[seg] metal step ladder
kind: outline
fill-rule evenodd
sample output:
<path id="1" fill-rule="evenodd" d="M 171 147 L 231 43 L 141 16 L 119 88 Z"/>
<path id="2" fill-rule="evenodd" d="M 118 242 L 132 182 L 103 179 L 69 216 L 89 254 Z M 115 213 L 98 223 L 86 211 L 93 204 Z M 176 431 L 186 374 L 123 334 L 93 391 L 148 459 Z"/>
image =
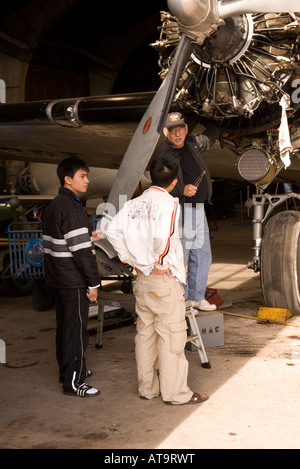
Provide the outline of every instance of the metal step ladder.
<path id="1" fill-rule="evenodd" d="M 193 308 L 190 299 L 186 303 L 186 317 L 188 320 L 189 330 L 190 334 L 187 338 L 187 342 L 192 343 L 197 349 L 200 357 L 201 363 L 202 368 L 212 368 L 208 360 L 203 342 L 200 333 L 195 315 L 197 314 L 197 310 Z"/>
<path id="2" fill-rule="evenodd" d="M 104 306 L 116 306 L 124 309 L 127 313 L 131 314 L 133 319 L 137 318 L 136 317 L 135 308 L 135 298 L 133 294 L 128 294 L 118 293 L 111 291 L 100 290 L 98 294 L 97 302 L 98 308 L 98 312 L 97 319 L 89 321 L 87 328 L 89 330 L 96 329 L 96 348 L 103 348 L 103 337 L 104 315 Z"/>

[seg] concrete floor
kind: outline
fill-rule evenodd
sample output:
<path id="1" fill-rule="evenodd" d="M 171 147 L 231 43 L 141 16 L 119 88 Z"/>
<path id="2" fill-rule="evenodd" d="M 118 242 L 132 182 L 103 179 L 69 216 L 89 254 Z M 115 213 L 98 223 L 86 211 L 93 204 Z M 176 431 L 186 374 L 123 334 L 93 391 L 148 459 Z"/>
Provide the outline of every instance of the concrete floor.
<path id="1" fill-rule="evenodd" d="M 218 231 L 211 229 L 213 259 L 208 286 L 217 289 L 220 296 L 233 305 L 219 310 L 224 313 L 225 345 L 206 349 L 211 369 L 202 368 L 197 352 L 186 351 L 189 362 L 189 384 L 192 390 L 209 393 L 209 400 L 197 406 L 165 406 L 160 397 L 150 402 L 138 398 L 134 348 L 135 325 L 131 325 L 104 332 L 102 349 L 95 347 L 96 336 L 91 336 L 86 356 L 89 369 L 95 374 L 88 381 L 102 391 L 99 397 L 84 399 L 62 395 L 55 358 L 55 311 L 39 312 L 33 309 L 31 297 L 19 298 L 1 297 L 0 322 L 0 338 L 6 342 L 6 364 L 0 365 L 0 449 L 101 449 L 111 456 L 111 449 L 151 449 L 160 452 L 165 449 L 189 449 L 196 453 L 198 449 L 300 449 L 300 372 L 300 316 L 294 316 L 285 325 L 258 323 L 254 315 L 263 304 L 259 276 L 246 267 L 251 254 L 251 226 L 238 220 L 218 221 Z"/>

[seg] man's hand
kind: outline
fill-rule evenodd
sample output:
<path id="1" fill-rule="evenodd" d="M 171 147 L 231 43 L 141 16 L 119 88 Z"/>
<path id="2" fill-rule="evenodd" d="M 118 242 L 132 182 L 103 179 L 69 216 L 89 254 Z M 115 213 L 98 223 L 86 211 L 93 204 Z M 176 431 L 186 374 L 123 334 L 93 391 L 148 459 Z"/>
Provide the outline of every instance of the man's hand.
<path id="1" fill-rule="evenodd" d="M 97 304 L 98 290 L 97 288 L 92 288 L 94 289 L 88 289 L 86 295 L 89 300 L 89 301 L 94 302 L 96 302 Z"/>
<path id="2" fill-rule="evenodd" d="M 159 269 L 156 267 L 154 267 L 151 272 L 150 275 L 162 275 L 167 274 L 169 278 L 172 278 L 173 277 L 169 269 L 169 268 L 163 270 Z"/>
<path id="3" fill-rule="evenodd" d="M 192 197 L 196 194 L 198 189 L 197 186 L 196 186 L 192 184 L 187 184 L 184 189 L 183 194 L 185 197 Z"/>
<path id="4" fill-rule="evenodd" d="M 101 230 L 96 230 L 92 232 L 92 235 L 93 241 L 97 241 L 105 237 L 104 236 L 104 235 Z"/>

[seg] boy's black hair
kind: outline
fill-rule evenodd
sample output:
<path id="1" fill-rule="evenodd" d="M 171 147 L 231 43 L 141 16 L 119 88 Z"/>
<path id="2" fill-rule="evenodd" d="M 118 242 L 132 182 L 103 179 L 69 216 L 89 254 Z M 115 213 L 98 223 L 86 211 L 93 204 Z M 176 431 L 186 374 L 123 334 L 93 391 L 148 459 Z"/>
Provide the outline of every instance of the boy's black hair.
<path id="1" fill-rule="evenodd" d="M 89 168 L 88 164 L 84 161 L 78 158 L 74 157 L 70 157 L 64 159 L 60 161 L 57 167 L 57 175 L 60 181 L 61 186 L 64 186 L 65 182 L 64 180 L 65 176 L 69 176 L 69 177 L 73 178 L 75 174 L 78 170 L 82 169 L 88 172 Z"/>
<path id="2" fill-rule="evenodd" d="M 150 169 L 150 173 L 152 184 L 160 187 L 165 188 L 171 184 L 174 179 L 177 179 L 178 174 L 179 166 L 175 158 L 171 157 L 163 157 L 161 158 L 155 158 L 151 164 Z"/>

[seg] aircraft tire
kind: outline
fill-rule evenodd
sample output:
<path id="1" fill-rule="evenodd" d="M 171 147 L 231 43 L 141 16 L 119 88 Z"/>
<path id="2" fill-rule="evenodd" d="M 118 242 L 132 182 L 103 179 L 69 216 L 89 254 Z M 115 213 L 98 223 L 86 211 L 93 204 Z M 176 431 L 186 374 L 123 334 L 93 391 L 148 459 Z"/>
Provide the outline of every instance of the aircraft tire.
<path id="1" fill-rule="evenodd" d="M 268 307 L 281 308 L 286 308 L 290 310 L 293 315 L 300 315 L 300 293 L 299 289 L 300 283 L 300 213 L 296 211 L 285 211 L 274 215 L 267 223 L 263 237 L 261 257 L 261 280 L 262 290 L 265 302 Z"/>

